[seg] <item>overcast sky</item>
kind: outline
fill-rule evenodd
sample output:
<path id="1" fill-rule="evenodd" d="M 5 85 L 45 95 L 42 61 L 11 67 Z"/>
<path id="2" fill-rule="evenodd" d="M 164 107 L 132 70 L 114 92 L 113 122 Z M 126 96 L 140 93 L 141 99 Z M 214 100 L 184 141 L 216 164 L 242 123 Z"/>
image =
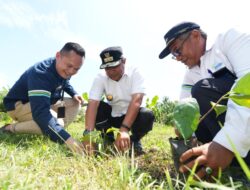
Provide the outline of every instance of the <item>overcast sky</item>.
<path id="1" fill-rule="evenodd" d="M 84 65 L 77 75 L 73 76 L 71 80 L 72 84 L 79 93 L 88 92 L 95 76 L 100 71 L 99 66 L 101 62 L 99 55 L 104 48 L 118 45 L 123 47 L 124 55 L 127 59 L 127 63 L 134 65 L 140 69 L 146 77 L 147 89 L 147 97 L 153 97 L 155 94 L 161 97 L 166 96 L 173 100 L 178 99 L 183 76 L 186 70 L 185 66 L 168 58 L 161 60 L 157 57 L 165 45 L 163 37 L 169 28 L 178 23 L 184 21 L 192 21 L 198 23 L 201 27 L 208 35 L 208 46 L 211 46 L 218 34 L 228 29 L 233 27 L 244 32 L 250 32 L 250 27 L 249 20 L 250 16 L 249 7 L 246 0 L 240 0 L 236 1 L 228 0 L 211 1 L 193 0 L 176 0 L 172 1 L 166 0 L 77 0 L 0 0 L 0 53 L 1 51 L 0 87 L 7 86 L 11 87 L 18 78 L 27 68 L 35 63 L 54 56 L 59 49 L 68 41 L 74 41 L 79 43 L 86 49 L 86 59 Z"/>

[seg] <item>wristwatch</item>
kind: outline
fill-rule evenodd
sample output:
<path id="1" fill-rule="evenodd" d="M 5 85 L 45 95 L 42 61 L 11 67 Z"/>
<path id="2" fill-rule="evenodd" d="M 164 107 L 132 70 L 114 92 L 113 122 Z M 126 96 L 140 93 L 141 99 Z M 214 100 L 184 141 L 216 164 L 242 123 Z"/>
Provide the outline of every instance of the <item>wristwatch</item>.
<path id="1" fill-rule="evenodd" d="M 87 129 L 85 129 L 83 133 L 83 136 L 87 135 L 92 132 L 93 131 L 91 131 Z"/>
<path id="2" fill-rule="evenodd" d="M 127 125 L 123 124 L 121 124 L 121 127 L 126 128 L 129 132 L 131 130 Z"/>

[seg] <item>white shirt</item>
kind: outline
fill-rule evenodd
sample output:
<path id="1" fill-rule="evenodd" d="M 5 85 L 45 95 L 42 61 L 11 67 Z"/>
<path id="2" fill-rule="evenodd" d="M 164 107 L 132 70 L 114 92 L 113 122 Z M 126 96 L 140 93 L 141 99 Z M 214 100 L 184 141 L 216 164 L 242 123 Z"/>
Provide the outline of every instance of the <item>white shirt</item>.
<path id="1" fill-rule="evenodd" d="M 138 70 L 138 69 L 130 66 L 126 66 L 125 69 L 124 75 L 122 77 L 119 81 L 115 81 L 109 78 L 106 74 L 107 73 L 102 73 L 98 74 L 94 81 L 89 94 L 89 99 L 91 99 L 99 101 L 101 100 L 103 95 L 105 95 L 105 97 L 110 96 L 112 97 L 112 100 L 107 102 L 112 106 L 112 114 L 111 112 L 112 117 L 118 117 L 123 115 L 126 114 L 129 104 L 132 99 L 132 95 L 136 93 L 141 93 L 145 94 L 145 88 L 144 79 Z"/>
<path id="2" fill-rule="evenodd" d="M 201 62 L 200 67 L 196 66 L 188 70 L 184 78 L 180 98 L 190 97 L 191 87 L 197 82 L 202 79 L 207 78 L 212 78 L 211 72 L 213 73 L 223 67 L 226 67 L 239 78 L 243 76 L 250 71 L 250 35 L 241 33 L 233 29 L 231 29 L 224 34 L 220 34 L 217 39 L 212 48 L 205 53 L 201 58 Z M 231 144 L 229 143 L 228 136 L 235 146 L 237 151 L 239 152 L 241 156 L 245 157 L 250 149 L 250 109 L 236 104 L 229 99 L 227 107 L 227 112 L 225 120 L 224 126 L 217 134 L 213 140 L 218 143 L 230 150 L 233 151 Z"/>

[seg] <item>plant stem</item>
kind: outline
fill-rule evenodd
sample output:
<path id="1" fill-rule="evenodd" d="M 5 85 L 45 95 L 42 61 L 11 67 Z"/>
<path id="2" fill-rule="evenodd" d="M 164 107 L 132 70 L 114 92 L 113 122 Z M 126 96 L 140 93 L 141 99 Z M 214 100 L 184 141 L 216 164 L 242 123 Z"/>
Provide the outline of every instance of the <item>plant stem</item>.
<path id="1" fill-rule="evenodd" d="M 227 93 L 220 98 L 206 113 L 201 117 L 198 123 L 198 126 L 205 118 L 215 107 L 217 105 L 224 99 L 228 99 L 229 97 L 230 92 L 228 93 Z"/>

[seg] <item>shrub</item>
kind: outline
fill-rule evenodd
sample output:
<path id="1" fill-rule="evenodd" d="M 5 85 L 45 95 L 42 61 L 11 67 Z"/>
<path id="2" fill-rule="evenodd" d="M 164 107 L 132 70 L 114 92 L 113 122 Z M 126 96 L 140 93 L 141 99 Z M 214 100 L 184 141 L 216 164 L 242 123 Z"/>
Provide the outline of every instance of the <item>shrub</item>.
<path id="1" fill-rule="evenodd" d="M 168 97 L 163 97 L 163 98 L 162 102 L 158 102 L 159 98 L 158 96 L 154 96 L 151 100 L 148 98 L 146 100 L 146 107 L 152 110 L 155 116 L 155 121 L 159 123 L 162 123 L 166 125 L 172 125 L 173 119 L 173 111 L 176 104 L 176 102 L 175 101 L 171 101 Z"/>
<path id="2" fill-rule="evenodd" d="M 0 90 L 0 121 L 4 123 L 10 123 L 12 121 L 11 117 L 7 116 L 9 115 L 7 114 L 3 104 L 3 100 L 4 98 L 7 94 L 9 90 L 8 88 L 4 87 Z"/>

